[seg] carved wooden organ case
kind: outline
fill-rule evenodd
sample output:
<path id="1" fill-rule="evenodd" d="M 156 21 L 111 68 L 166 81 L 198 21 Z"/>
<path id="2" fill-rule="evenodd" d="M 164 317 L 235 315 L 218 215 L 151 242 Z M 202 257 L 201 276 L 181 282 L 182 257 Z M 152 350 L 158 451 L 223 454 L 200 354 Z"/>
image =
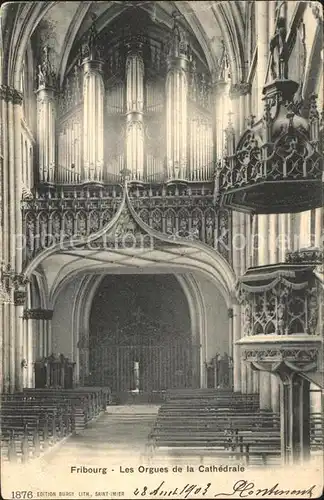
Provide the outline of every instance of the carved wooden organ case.
<path id="1" fill-rule="evenodd" d="M 128 189 L 134 209 L 143 220 L 155 230 L 169 235 L 198 240 L 219 251 L 226 260 L 231 261 L 231 210 L 221 208 L 214 195 L 214 156 L 211 84 L 207 63 L 200 49 L 175 19 L 173 29 L 150 24 L 147 18 L 130 22 L 131 30 L 124 18 L 98 33 L 94 24 L 85 38 L 72 49 L 65 76 L 60 90 L 54 89 L 49 61 L 45 60 L 39 71 L 37 94 L 40 120 L 39 124 L 40 150 L 38 166 L 39 180 L 37 192 L 23 200 L 23 224 L 27 240 L 24 262 L 28 262 L 51 243 L 73 236 L 79 238 L 93 234 L 104 227 L 116 213 L 120 204 L 125 177 L 129 180 Z M 50 132 L 44 134 L 46 123 L 50 123 Z"/>
<path id="2" fill-rule="evenodd" d="M 128 171 L 129 179 L 152 183 L 175 179 L 182 179 L 192 181 L 210 181 L 213 175 L 213 131 L 211 110 L 210 83 L 207 67 L 191 48 L 187 34 L 175 23 L 173 31 L 162 38 L 147 35 L 144 31 L 119 34 L 112 38 L 110 32 L 101 33 L 100 37 L 86 43 L 68 70 L 58 100 L 57 133 L 57 156 L 56 183 L 69 184 L 92 181 L 107 182 L 117 182 L 122 172 Z"/>

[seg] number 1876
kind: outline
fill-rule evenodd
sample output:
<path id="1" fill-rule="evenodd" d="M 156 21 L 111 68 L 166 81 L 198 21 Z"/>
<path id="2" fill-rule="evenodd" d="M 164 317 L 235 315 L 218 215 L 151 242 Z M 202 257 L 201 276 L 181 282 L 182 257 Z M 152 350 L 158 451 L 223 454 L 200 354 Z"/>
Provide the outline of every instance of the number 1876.
<path id="1" fill-rule="evenodd" d="M 21 490 L 23 491 L 12 491 L 11 494 L 11 498 L 14 499 L 29 499 L 33 498 L 33 492 L 31 491 Z"/>

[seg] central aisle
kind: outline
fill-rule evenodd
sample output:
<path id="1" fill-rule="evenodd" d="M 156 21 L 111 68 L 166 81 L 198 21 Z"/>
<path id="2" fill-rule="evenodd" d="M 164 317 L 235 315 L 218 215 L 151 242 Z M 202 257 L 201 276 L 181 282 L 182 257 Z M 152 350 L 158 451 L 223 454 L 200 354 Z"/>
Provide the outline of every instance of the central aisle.
<path id="1" fill-rule="evenodd" d="M 159 407 L 158 405 L 127 405 L 123 406 L 109 406 L 104 414 L 100 416 L 97 420 L 93 422 L 80 434 L 69 437 L 63 444 L 42 458 L 53 465 L 60 464 L 65 461 L 75 465 L 92 464 L 98 465 L 98 460 L 105 459 L 112 459 L 129 458 L 134 459 L 137 463 L 141 459 L 147 459 L 150 453 L 149 436 L 157 415 Z"/>

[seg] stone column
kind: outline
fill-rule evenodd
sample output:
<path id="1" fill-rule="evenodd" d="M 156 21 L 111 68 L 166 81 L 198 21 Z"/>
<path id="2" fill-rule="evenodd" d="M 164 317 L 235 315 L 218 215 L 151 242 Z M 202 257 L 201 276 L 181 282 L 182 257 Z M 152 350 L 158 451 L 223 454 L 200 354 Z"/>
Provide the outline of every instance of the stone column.
<path id="1" fill-rule="evenodd" d="M 241 392 L 242 394 L 246 394 L 247 392 L 247 386 L 248 372 L 248 368 L 246 364 L 242 359 L 241 361 Z"/>
<path id="2" fill-rule="evenodd" d="M 306 211 L 302 212 L 299 215 L 299 243 L 298 248 L 306 248 L 311 246 L 311 210 Z"/>
<path id="3" fill-rule="evenodd" d="M 241 373 L 243 361 L 241 363 L 240 348 L 234 343 L 241 338 L 241 327 L 242 323 L 241 308 L 239 304 L 235 304 L 233 307 L 232 329 L 233 351 L 233 386 L 235 392 L 241 392 L 241 379 L 242 381 Z M 237 278 L 241 275 L 241 270 L 240 237 L 233 238 L 233 268 Z M 241 230 L 241 213 L 233 211 L 232 216 L 233 234 L 239 235 Z"/>
<path id="4" fill-rule="evenodd" d="M 247 366 L 247 380 L 246 384 L 247 390 L 246 389 L 247 394 L 253 394 L 254 390 L 253 389 L 253 382 L 254 372 L 249 364 Z"/>
<path id="5" fill-rule="evenodd" d="M 135 36 L 126 42 L 128 52 L 126 62 L 126 167 L 132 180 L 143 180 L 144 174 L 144 130 L 143 117 L 144 95 L 144 63 L 142 54 L 143 44 L 141 39 Z"/>
<path id="6" fill-rule="evenodd" d="M 105 96 L 103 78 L 102 74 L 103 70 L 103 65 L 102 61 L 96 58 L 96 54 L 92 53 L 84 59 L 82 64 L 83 70 L 83 143 L 83 180 L 89 182 L 101 182 L 103 178 L 104 148 L 104 94 Z"/>
<path id="7" fill-rule="evenodd" d="M 269 263 L 269 228 L 268 215 L 261 214 L 257 216 L 258 218 L 258 232 L 259 236 L 258 253 L 258 265 L 264 265 Z M 265 371 L 261 371 L 259 375 L 259 383 L 260 405 L 260 409 L 271 409 L 271 388 L 270 373 Z M 263 4 L 265 2 L 259 2 Z"/>
<path id="8" fill-rule="evenodd" d="M 254 217 L 258 218 L 258 263 L 259 266 L 269 264 L 269 221 L 268 223 L 269 216 L 265 214 L 260 214 Z"/>
<path id="9" fill-rule="evenodd" d="M 188 163 L 187 152 L 187 125 L 188 118 L 187 113 L 188 83 L 188 45 L 184 41 L 185 33 L 181 33 L 181 29 L 175 17 L 171 42 L 170 43 L 167 61 L 166 94 L 166 132 L 167 136 L 166 141 L 167 173 L 168 179 L 187 178 L 188 174 L 187 167 Z M 184 39 L 180 44 L 180 38 Z"/>
<path id="10" fill-rule="evenodd" d="M 260 372 L 253 370 L 253 375 L 252 373 L 253 381 L 253 393 L 259 393 L 259 378 Z"/>
<path id="11" fill-rule="evenodd" d="M 233 357 L 233 336 L 234 338 L 233 331 L 233 308 L 230 308 L 229 310 L 228 308 L 229 327 L 229 355 L 232 359 Z"/>
<path id="12" fill-rule="evenodd" d="M 290 464 L 309 459 L 310 447 L 310 399 L 309 382 L 307 381 L 298 374 L 293 372 L 288 374 L 287 373 L 280 376 L 281 381 L 280 400 L 281 432 L 281 449 L 283 461 Z"/>
<path id="13" fill-rule="evenodd" d="M 296 236 L 295 232 L 296 230 L 295 228 L 296 214 L 293 214 L 289 213 L 285 215 L 287 216 L 286 220 L 287 240 L 287 250 L 290 251 L 295 251 L 296 249 L 294 240 Z"/>
<path id="14" fill-rule="evenodd" d="M 28 364 L 30 367 L 28 373 L 28 387 L 34 387 L 34 364 L 37 359 L 49 356 L 52 352 L 52 347 L 50 341 L 49 342 L 50 337 L 49 333 L 51 329 L 51 321 L 53 314 L 53 310 L 41 309 L 33 309 L 29 308 L 24 310 L 23 317 L 27 325 L 29 334 L 28 345 Z"/>
<path id="15" fill-rule="evenodd" d="M 239 275 L 242 276 L 246 269 L 246 233 L 246 214 L 240 212 L 239 217 L 239 233 L 240 235 L 238 252 L 239 250 Z M 249 376 L 250 371 L 250 367 L 241 359 L 241 392 L 245 395 L 247 392 L 247 380 Z M 244 334 L 244 322 L 245 320 L 242 308 L 241 309 L 241 338 Z"/>
<path id="16" fill-rule="evenodd" d="M 237 278 L 239 278 L 241 273 L 241 262 L 240 247 L 239 249 L 240 243 L 240 239 L 239 237 L 241 225 L 241 213 L 234 211 L 232 213 L 232 226 L 233 238 L 232 242 L 233 250 L 233 269 Z"/>
<path id="17" fill-rule="evenodd" d="M 268 16 L 269 2 L 263 0 L 255 3 L 256 17 L 257 55 L 257 70 L 256 68 L 257 75 L 258 103 L 257 116 L 259 119 L 263 111 L 262 99 L 263 95 L 262 93 L 267 74 L 269 45 L 268 22 Z"/>
<path id="18" fill-rule="evenodd" d="M 280 397 L 279 395 L 280 389 L 278 377 L 274 376 L 276 375 L 271 374 L 270 380 L 271 384 L 271 405 L 273 412 L 278 413 L 280 412 Z"/>
<path id="19" fill-rule="evenodd" d="M 240 347 L 234 343 L 239 340 L 241 336 L 241 308 L 239 304 L 233 304 L 233 384 L 235 392 L 241 392 L 241 358 Z"/>
<path id="20" fill-rule="evenodd" d="M 1 300 L 1 314 L 3 333 L 2 354 L 4 363 L 3 370 L 3 392 L 13 392 L 22 388 L 23 331 L 21 317 L 21 303 L 25 300 L 26 292 L 21 273 L 22 269 L 22 221 L 20 205 L 22 194 L 22 180 L 23 168 L 21 144 L 22 94 L 12 87 L 0 85 L 1 137 L 1 163 L 2 177 L 1 181 L 2 189 L 1 231 L 3 236 L 1 240 L 1 257 L 5 264 L 5 276 L 1 273 L 1 282 L 3 293 Z"/>
<path id="21" fill-rule="evenodd" d="M 324 243 L 323 234 L 323 208 L 318 208 L 316 209 L 315 210 L 315 226 L 314 243 L 316 247 L 322 247 Z"/>
<path id="22" fill-rule="evenodd" d="M 250 104 L 251 84 L 246 82 L 241 82 L 233 85 L 231 89 L 231 98 L 235 100 L 235 104 L 232 109 L 236 109 L 236 115 L 237 119 L 235 121 L 236 125 L 235 130 L 237 132 L 237 136 L 240 137 L 243 133 L 246 128 L 246 120 L 250 113 Z"/>
<path id="23" fill-rule="evenodd" d="M 321 405 L 321 389 L 317 386 L 315 384 L 311 384 L 310 389 L 310 411 L 313 413 L 321 414 L 322 410 Z"/>
<path id="24" fill-rule="evenodd" d="M 41 359 L 44 357 L 44 322 L 42 318 L 39 318 L 38 323 L 38 352 L 37 357 Z"/>
<path id="25" fill-rule="evenodd" d="M 269 230 L 268 245 L 269 250 L 268 255 L 268 262 L 271 264 L 277 263 L 279 260 L 278 236 L 278 215 L 276 214 L 269 214 L 268 217 Z"/>
<path id="26" fill-rule="evenodd" d="M 251 230 L 251 261 L 250 265 L 253 266 L 257 266 L 259 261 L 259 247 L 258 243 L 260 240 L 259 234 L 258 232 L 259 216 L 254 214 L 252 217 Z"/>
<path id="27" fill-rule="evenodd" d="M 288 240 L 287 236 L 288 228 L 288 218 L 289 214 L 280 214 L 278 215 L 279 223 L 278 248 L 279 252 L 278 258 L 279 262 L 285 262 L 285 257 L 288 250 Z"/>
<path id="28" fill-rule="evenodd" d="M 223 155 L 224 143 L 224 128 L 223 120 L 222 97 L 228 86 L 228 82 L 221 80 L 220 81 L 216 80 L 213 84 L 213 107 L 214 105 L 213 114 L 214 118 L 213 122 L 214 128 L 214 155 L 216 159 L 220 159 Z"/>
<path id="29" fill-rule="evenodd" d="M 2 311 L 7 316 L 2 318 L 3 327 L 8 329 L 4 330 L 3 349 L 3 355 L 6 356 L 5 360 L 3 378 L 3 388 L 4 392 L 10 392 L 21 391 L 23 386 L 25 365 L 24 354 L 24 330 L 22 320 L 23 305 L 25 304 L 26 296 L 26 285 L 25 280 L 22 274 L 14 273 L 16 272 L 8 267 L 1 274 L 1 280 L 3 288 L 7 294 L 6 303 L 2 304 Z"/>
<path id="30" fill-rule="evenodd" d="M 245 269 L 248 269 L 252 264 L 252 254 L 253 256 L 251 245 L 252 247 L 252 218 L 250 214 L 245 214 L 245 245 L 246 249 L 245 256 Z"/>
<path id="31" fill-rule="evenodd" d="M 278 232 L 279 226 L 279 216 L 276 214 L 271 214 L 268 216 L 269 220 L 269 237 L 268 239 L 269 253 L 268 257 L 270 265 L 279 262 L 279 257 L 280 253 L 279 244 Z M 270 376 L 271 396 L 271 407 L 274 412 L 279 413 L 279 380 L 275 375 L 271 374 Z"/>
<path id="32" fill-rule="evenodd" d="M 260 409 L 263 410 L 270 410 L 272 409 L 271 402 L 271 390 L 270 373 L 265 371 L 260 371 L 259 379 L 260 403 Z"/>

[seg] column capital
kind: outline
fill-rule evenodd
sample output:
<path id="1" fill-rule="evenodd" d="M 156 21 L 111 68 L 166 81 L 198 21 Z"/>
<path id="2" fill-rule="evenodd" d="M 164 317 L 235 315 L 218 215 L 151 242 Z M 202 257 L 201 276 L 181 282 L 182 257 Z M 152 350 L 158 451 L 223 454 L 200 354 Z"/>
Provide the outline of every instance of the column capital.
<path id="1" fill-rule="evenodd" d="M 167 61 L 167 70 L 168 72 L 174 70 L 179 70 L 187 71 L 188 69 L 188 59 L 184 56 L 168 56 Z"/>
<path id="2" fill-rule="evenodd" d="M 251 83 L 245 82 L 241 82 L 235 84 L 231 86 L 230 91 L 230 97 L 232 98 L 236 98 L 238 97 L 247 95 L 251 93 L 251 87 L 252 89 Z"/>
<path id="3" fill-rule="evenodd" d="M 24 310 L 23 319 L 30 320 L 28 319 L 41 320 L 51 320 L 53 316 L 53 310 L 47 309 L 38 308 L 36 309 L 26 309 Z"/>
<path id="4" fill-rule="evenodd" d="M 323 9 L 320 8 L 319 3 L 318 1 L 309 1 L 308 4 L 312 11 L 312 13 L 315 19 L 319 21 L 322 20 L 323 20 Z"/>
<path id="5" fill-rule="evenodd" d="M 19 91 L 14 88 L 7 85 L 2 84 L 1 86 L 0 84 L 0 99 L 5 101 L 8 102 L 10 101 L 14 103 L 12 104 L 17 104 L 21 105 L 23 101 L 23 96 L 22 92 Z"/>
<path id="6" fill-rule="evenodd" d="M 27 294 L 27 290 L 26 286 L 29 281 L 27 277 L 22 273 L 18 273 L 8 264 L 2 263 L 0 267 L 0 303 L 12 304 L 16 306 L 24 306 Z"/>
<path id="7" fill-rule="evenodd" d="M 102 61 L 98 59 L 85 58 L 82 63 L 82 67 L 84 71 L 84 73 L 88 73 L 92 72 L 93 73 L 97 73 L 101 74 L 103 71 L 103 63 Z"/>
<path id="8" fill-rule="evenodd" d="M 221 80 L 213 79 L 211 85 L 211 87 L 214 93 L 216 94 L 220 94 L 228 84 L 229 83 L 225 80 Z"/>
<path id="9" fill-rule="evenodd" d="M 49 86 L 39 86 L 35 92 L 37 98 L 37 102 L 45 102 L 52 101 L 52 103 L 55 99 L 56 88 Z"/>

